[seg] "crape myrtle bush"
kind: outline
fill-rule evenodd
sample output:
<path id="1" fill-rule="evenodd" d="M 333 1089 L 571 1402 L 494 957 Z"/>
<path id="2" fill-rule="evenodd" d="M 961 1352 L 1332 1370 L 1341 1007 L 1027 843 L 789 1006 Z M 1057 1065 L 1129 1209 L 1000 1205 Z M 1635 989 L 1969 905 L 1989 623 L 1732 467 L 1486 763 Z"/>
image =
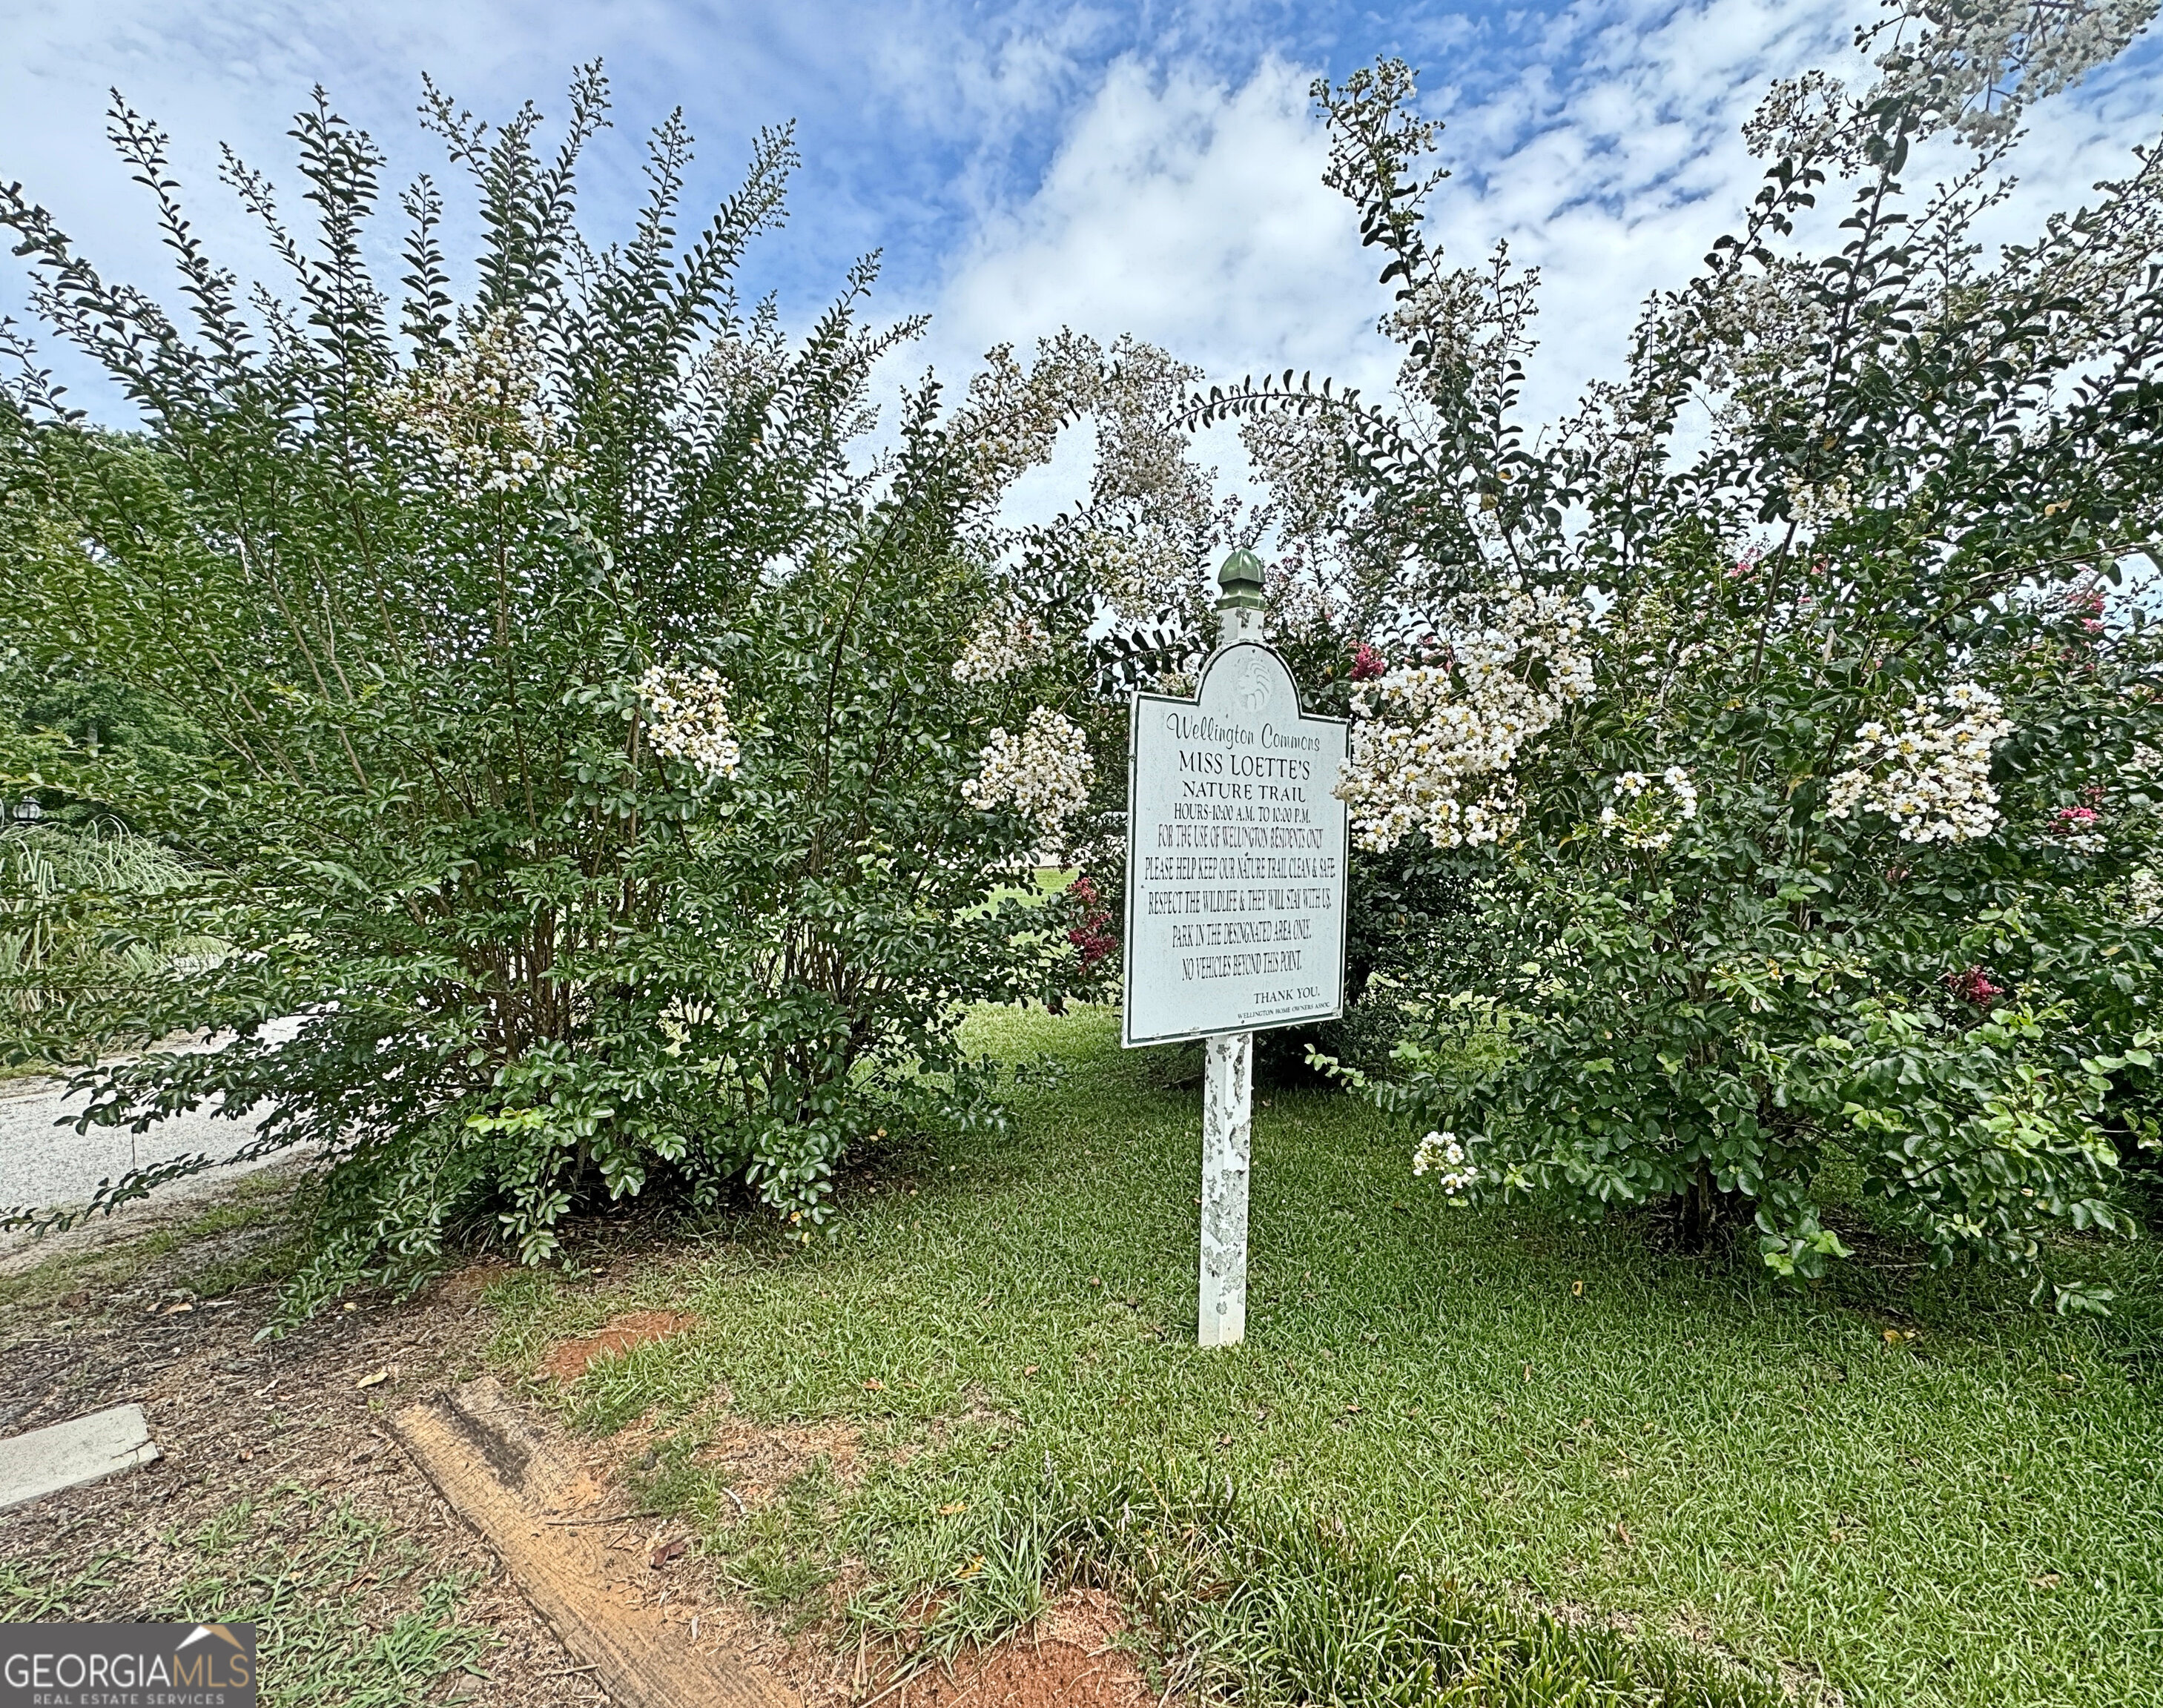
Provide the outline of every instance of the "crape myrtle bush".
<path id="1" fill-rule="evenodd" d="M 1285 378 L 1209 393 L 1202 413 L 1239 420 L 1352 691 L 1355 887 L 1409 849 L 1453 871 L 1480 906 L 1396 995 L 1412 1027 L 1373 1094 L 1422 1138 L 1416 1165 L 1457 1197 L 1543 1195 L 1583 1214 L 1675 1203 L 1693 1239 L 1743 1225 L 1776 1272 L 1814 1277 L 1847 1250 L 1821 1214 L 1828 1163 L 1941 1262 L 1967 1254 L 2026 1268 L 2044 1297 L 2053 1232 L 2126 1225 L 2119 1167 L 2150 1142 L 2163 671 L 2150 593 L 2113 591 L 2155 546 L 2163 492 L 2163 158 L 2144 151 L 2087 206 L 1991 257 L 1970 232 L 1998 199 L 2022 110 L 2124 49 L 2148 9 L 1988 3 L 1956 8 L 1899 5 L 1858 38 L 1878 81 L 1854 91 L 1816 72 L 1775 87 L 1745 133 L 1769 170 L 1744 223 L 1684 285 L 1647 304 L 1622 381 L 1594 385 L 1574 415 L 1532 434 L 1517 408 L 1537 284 L 1500 251 L 1483 267 L 1449 267 L 1427 237 L 1437 128 L 1416 116 L 1410 71 L 1391 62 L 1317 91 L 1333 139 L 1329 180 L 1354 200 L 1396 300 L 1382 328 L 1403 350 L 1396 394 L 1380 404 Z M 1927 157 L 1950 175 L 1919 196 L 1905 182 Z M 2058 1283 L 2060 1308 L 2099 1307 L 2104 1296 Z"/>
<path id="2" fill-rule="evenodd" d="M 1186 478 L 1150 422 L 1185 383 L 1155 351 L 1061 337 L 1029 368 L 1002 350 L 951 410 L 929 382 L 905 397 L 888 452 L 857 462 L 872 365 L 919 326 L 866 326 L 867 264 L 799 340 L 735 285 L 746 246 L 781 219 L 790 138 L 762 133 L 743 184 L 687 242 L 677 232 L 690 138 L 673 117 L 651 137 L 648 198 L 626 240 L 598 248 L 574 222 L 575 165 L 605 117 L 598 68 L 573 82 L 565 139 L 547 153 L 532 108 L 491 129 L 430 88 L 422 114 L 475 194 L 481 238 L 469 296 L 453 295 L 435 184 L 412 185 L 395 299 L 374 282 L 367 238 L 384 159 L 318 97 L 293 128 L 309 230 L 289 226 L 269 179 L 228 154 L 225 174 L 285 267 L 287 301 L 217 266 L 188 227 L 156 128 L 116 102 L 112 136 L 149 193 L 179 274 L 182 314 L 98 274 L 18 185 L 0 193 L 48 326 L 99 360 L 138 411 L 134 431 L 99 431 L 71 410 L 18 337 L 22 373 L 0 406 L 0 472 L 13 526 L 0 546 L 0 610 L 13 668 L 51 689 L 99 683 L 158 709 L 118 746 L 29 719 L 6 731 L 8 776 L 55 802 L 91 801 L 181 853 L 187 875 L 134 904 L 223 953 L 171 961 L 123 990 L 86 981 L 14 1016 L 13 1057 L 84 1060 L 85 1039 L 210 1027 L 237 1035 L 225 1048 L 84 1068 L 92 1122 L 136 1128 L 207 1105 L 261 1116 L 251 1155 L 311 1143 L 329 1165 L 316 1253 L 287 1301 L 303 1310 L 358 1278 L 402 1283 L 427 1272 L 454 1226 L 479 1227 L 539 1261 L 572 1207 L 668 1187 L 702 1204 L 741 1181 L 793 1223 L 820 1220 L 844 1148 L 897 1122 L 998 1119 L 954 1031 L 964 1004 L 1060 995 L 1081 957 L 999 882 L 1065 838 L 1095 776 L 1085 734 L 1058 708 L 1118 662 L 1090 588 L 1100 577 L 1142 604 L 1200 561 L 1202 522 L 1158 500 Z M 1109 446 L 1090 496 L 1060 525 L 1013 536 L 992 522 L 1001 492 L 1077 415 L 1095 411 Z M 205 1165 L 197 1158 L 138 1173 L 100 1190 L 100 1208 Z"/>

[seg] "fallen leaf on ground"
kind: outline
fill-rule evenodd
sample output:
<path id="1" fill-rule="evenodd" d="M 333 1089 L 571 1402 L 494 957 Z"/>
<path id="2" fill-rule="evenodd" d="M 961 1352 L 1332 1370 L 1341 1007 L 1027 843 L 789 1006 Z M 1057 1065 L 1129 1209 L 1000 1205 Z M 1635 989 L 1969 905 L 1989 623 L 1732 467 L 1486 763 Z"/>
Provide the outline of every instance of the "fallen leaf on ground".
<path id="1" fill-rule="evenodd" d="M 659 1570 L 683 1554 L 689 1546 L 689 1536 L 678 1535 L 663 1542 L 657 1542 L 648 1550 L 648 1563 L 651 1569 Z"/>
<path id="2" fill-rule="evenodd" d="M 390 1373 L 387 1368 L 382 1368 L 359 1379 L 356 1383 L 356 1388 L 367 1389 L 383 1384 L 389 1380 Z"/>
<path id="3" fill-rule="evenodd" d="M 941 1506 L 938 1510 L 940 1516 L 952 1516 L 965 1512 L 967 1509 L 967 1502 L 956 1502 Z"/>
<path id="4" fill-rule="evenodd" d="M 886 1386 L 881 1379 L 873 1378 L 866 1380 L 862 1385 L 866 1391 L 882 1391 Z"/>

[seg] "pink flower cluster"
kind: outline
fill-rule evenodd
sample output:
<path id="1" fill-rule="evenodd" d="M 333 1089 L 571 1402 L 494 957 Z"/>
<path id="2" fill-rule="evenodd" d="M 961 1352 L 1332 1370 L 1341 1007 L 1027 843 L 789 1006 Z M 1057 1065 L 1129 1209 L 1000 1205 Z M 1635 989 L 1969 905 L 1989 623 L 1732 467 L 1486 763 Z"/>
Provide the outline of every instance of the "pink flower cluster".
<path id="1" fill-rule="evenodd" d="M 1081 965 L 1085 970 L 1107 957 L 1118 947 L 1118 939 L 1109 930 L 1113 917 L 1087 875 L 1079 876 L 1070 891 L 1082 909 L 1082 922 L 1067 932 L 1068 941 L 1080 952 Z"/>
<path id="2" fill-rule="evenodd" d="M 1381 654 L 1364 641 L 1356 645 L 1349 669 L 1349 679 L 1354 682 L 1364 682 L 1380 676 L 1386 670 L 1386 664 Z"/>
<path id="3" fill-rule="evenodd" d="M 2006 994 L 2004 989 L 1993 983 L 1987 971 L 1979 966 L 1971 966 L 1958 972 L 1947 974 L 1946 982 L 1953 994 L 1961 1000 L 1980 1006 L 1987 1006 Z"/>
<path id="4" fill-rule="evenodd" d="M 2086 805 L 2056 808 L 2049 824 L 2052 833 L 2074 849 L 2085 853 L 2100 853 L 2105 846 L 2100 812 Z"/>

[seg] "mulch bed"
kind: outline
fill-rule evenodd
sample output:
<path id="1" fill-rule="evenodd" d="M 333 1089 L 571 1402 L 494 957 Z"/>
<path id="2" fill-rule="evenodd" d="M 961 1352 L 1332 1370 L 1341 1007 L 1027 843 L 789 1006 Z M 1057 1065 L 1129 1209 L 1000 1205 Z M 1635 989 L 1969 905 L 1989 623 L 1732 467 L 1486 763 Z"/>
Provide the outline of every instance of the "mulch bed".
<path id="1" fill-rule="evenodd" d="M 125 1402 L 141 1403 L 163 1457 L 158 1463 L 10 1512 L 0 1525 L 0 1563 L 28 1581 L 71 1585 L 62 1608 L 44 1616 L 80 1622 L 163 1617 L 175 1588 L 204 1568 L 203 1553 L 191 1541 L 237 1507 L 288 1483 L 351 1509 L 432 1558 L 425 1573 L 364 1575 L 343 1588 L 354 1621 L 377 1635 L 416 1611 L 416 1579 L 462 1573 L 474 1581 L 453 1617 L 500 1639 L 479 1657 L 486 1676 L 459 1673 L 448 1693 L 475 1705 L 591 1705 L 605 1700 L 498 1566 L 492 1554 L 438 1497 L 382 1426 L 383 1408 L 477 1366 L 489 1329 L 472 1284 L 443 1284 L 417 1300 L 340 1309 L 276 1342 L 254 1340 L 269 1316 L 270 1289 L 259 1287 L 218 1301 L 175 1298 L 156 1264 L 124 1291 L 96 1300 L 70 1299 L 78 1315 L 0 1323 L 0 1432 L 11 1434 Z M 244 1573 L 270 1563 L 250 1560 L 213 1558 L 212 1565 Z"/>

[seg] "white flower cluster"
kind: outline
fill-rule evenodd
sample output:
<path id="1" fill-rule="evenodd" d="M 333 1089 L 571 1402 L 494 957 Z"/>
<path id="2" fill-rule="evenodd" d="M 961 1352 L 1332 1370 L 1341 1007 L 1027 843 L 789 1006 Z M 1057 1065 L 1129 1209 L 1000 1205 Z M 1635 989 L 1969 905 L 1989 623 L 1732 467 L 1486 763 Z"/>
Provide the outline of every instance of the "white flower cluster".
<path id="1" fill-rule="evenodd" d="M 1413 831 L 1423 831 L 1438 849 L 1498 842 L 1517 822 L 1512 769 L 1522 751 L 1593 690 L 1593 666 L 1584 639 L 1589 614 L 1583 603 L 1549 593 L 1511 593 L 1500 610 L 1453 640 L 1448 664 L 1404 666 L 1362 686 L 1354 695 L 1351 753 L 1334 791 L 1350 807 L 1354 833 L 1363 848 L 1387 852 Z M 1543 682 L 1532 681 L 1535 666 L 1543 666 Z"/>
<path id="2" fill-rule="evenodd" d="M 1431 375 L 1469 368 L 1479 359 L 1489 299 L 1484 279 L 1472 269 L 1436 269 L 1413 285 L 1380 321 L 1380 331 L 1393 342 L 1407 349 L 1416 342 L 1424 342 L 1432 353 L 1423 366 Z"/>
<path id="3" fill-rule="evenodd" d="M 1019 473 L 1048 461 L 1064 429 L 1083 416 L 1094 418 L 1097 456 L 1088 507 L 1092 510 L 1133 504 L 1160 519 L 1191 524 L 1206 520 L 1211 509 L 1209 478 L 1186 456 L 1191 430 L 1184 424 L 1189 394 L 1203 375 L 1155 346 L 1124 336 L 1107 351 L 1094 340 L 1065 330 L 1038 343 L 1034 362 L 1025 367 L 1008 343 L 988 351 L 952 420 L 951 431 L 968 455 L 973 490 L 982 498 L 995 498 Z"/>
<path id="4" fill-rule="evenodd" d="M 1855 488 L 1855 481 L 1862 476 L 1861 463 L 1851 461 L 1847 470 L 1812 484 L 1794 473 L 1783 478 L 1783 485 L 1789 501 L 1791 514 L 1799 526 L 1815 530 L 1834 524 L 1853 513 L 1859 501 Z"/>
<path id="5" fill-rule="evenodd" d="M 951 427 L 957 441 L 967 452 L 972 492 L 982 499 L 994 499 L 1019 473 L 1048 460 L 1060 434 L 1073 414 L 1092 405 L 1102 392 L 1103 353 L 1095 341 L 1063 329 L 1055 337 L 1040 342 L 1034 366 L 1024 368 L 1008 343 L 987 352 L 984 368 L 973 377 Z"/>
<path id="6" fill-rule="evenodd" d="M 1924 695 L 1902 713 L 1897 729 L 1875 721 L 1862 725 L 1833 781 L 1826 807 L 1829 817 L 1846 819 L 1858 809 L 1882 813 L 1892 820 L 1902 841 L 1919 844 L 1968 841 L 1991 834 L 2000 822 L 1997 794 L 1988 781 L 1992 751 L 2014 729 L 1996 697 L 1973 683 L 1956 683 L 1940 696 Z"/>
<path id="7" fill-rule="evenodd" d="M 427 441 L 437 462 L 465 495 L 516 490 L 537 481 L 559 485 L 576 469 L 562 447 L 563 426 L 543 394 L 545 359 L 533 332 L 514 315 L 499 312 L 473 328 L 462 346 L 441 360 L 414 370 L 380 394 L 378 405 L 384 418 Z"/>
<path id="8" fill-rule="evenodd" d="M 952 678 L 965 684 L 992 682 L 1043 660 L 1049 653 L 1049 637 L 1030 616 L 1010 606 L 999 606 L 986 614 L 951 667 Z"/>
<path id="9" fill-rule="evenodd" d="M 982 811 L 1006 803 L 1035 822 L 1047 844 L 1056 844 L 1065 821 L 1086 804 L 1094 765 L 1081 729 L 1061 714 L 1045 706 L 1034 709 L 1024 733 L 1018 739 L 1002 728 L 994 728 L 981 756 L 978 776 L 962 786 L 964 798 Z"/>
<path id="10" fill-rule="evenodd" d="M 1602 809 L 1599 821 L 1602 838 L 1618 838 L 1626 848 L 1656 850 L 1671 845 L 1677 825 L 1696 819 L 1699 806 L 1699 793 L 1687 770 L 1679 765 L 1669 767 L 1657 778 L 1633 770 L 1622 772 L 1614 781 L 1615 802 Z M 1655 791 L 1664 791 L 1664 802 Z"/>
<path id="11" fill-rule="evenodd" d="M 1123 337 L 1108 350 L 1090 338 L 1065 330 L 1038 344 L 1034 363 L 1025 365 L 1008 344 L 992 349 L 951 421 L 953 441 L 965 455 L 968 494 L 974 502 L 992 503 L 1024 471 L 1046 462 L 1068 426 L 1085 422 L 1094 435 L 1093 472 L 1071 540 L 1113 609 L 1129 619 L 1145 619 L 1204 591 L 1202 576 L 1212 538 L 1221 530 L 1211 471 L 1197 467 L 1190 456 L 1189 395 L 1202 375 L 1153 345 Z"/>
<path id="12" fill-rule="evenodd" d="M 1191 589 L 1202 564 L 1192 546 L 1160 521 L 1129 520 L 1121 526 L 1087 528 L 1078 535 L 1081 550 L 1106 597 L 1123 614 L 1138 619 L 1155 615 L 1177 603 L 1182 593 Z"/>
<path id="13" fill-rule="evenodd" d="M 668 668 L 656 664 L 643 674 L 636 685 L 647 719 L 647 743 L 660 756 L 685 761 L 710 778 L 732 778 L 740 765 L 741 750 L 726 713 L 727 685 L 710 666 Z"/>
<path id="14" fill-rule="evenodd" d="M 788 349 L 777 320 L 763 305 L 749 323 L 717 336 L 698 358 L 686 379 L 684 391 L 734 405 L 758 404 L 781 384 L 788 368 Z"/>
<path id="15" fill-rule="evenodd" d="M 1313 573 L 1297 574 L 1277 571 L 1269 574 L 1265 591 L 1268 610 L 1268 629 L 1271 635 L 1295 641 L 1325 640 L 1333 635 L 1340 615 L 1339 602 Z"/>
<path id="16" fill-rule="evenodd" d="M 1264 410 L 1244 418 L 1239 428 L 1240 441 L 1268 494 L 1250 525 L 1256 532 L 1275 531 L 1282 541 L 1333 559 L 1336 532 L 1349 509 L 1355 509 L 1354 475 L 1336 419 L 1322 411 Z"/>
<path id="17" fill-rule="evenodd" d="M 1459 1194 L 1477 1183 L 1478 1171 L 1471 1162 L 1464 1145 L 1451 1132 L 1431 1131 L 1420 1141 L 1413 1153 L 1412 1171 L 1416 1177 L 1435 1173 L 1445 1193 Z"/>
<path id="18" fill-rule="evenodd" d="M 2163 922 L 2163 874 L 2152 867 L 2143 867 L 2134 872 L 2129 880 L 2128 901 L 2128 914 L 2132 922 L 2138 924 L 2153 924 Z"/>

